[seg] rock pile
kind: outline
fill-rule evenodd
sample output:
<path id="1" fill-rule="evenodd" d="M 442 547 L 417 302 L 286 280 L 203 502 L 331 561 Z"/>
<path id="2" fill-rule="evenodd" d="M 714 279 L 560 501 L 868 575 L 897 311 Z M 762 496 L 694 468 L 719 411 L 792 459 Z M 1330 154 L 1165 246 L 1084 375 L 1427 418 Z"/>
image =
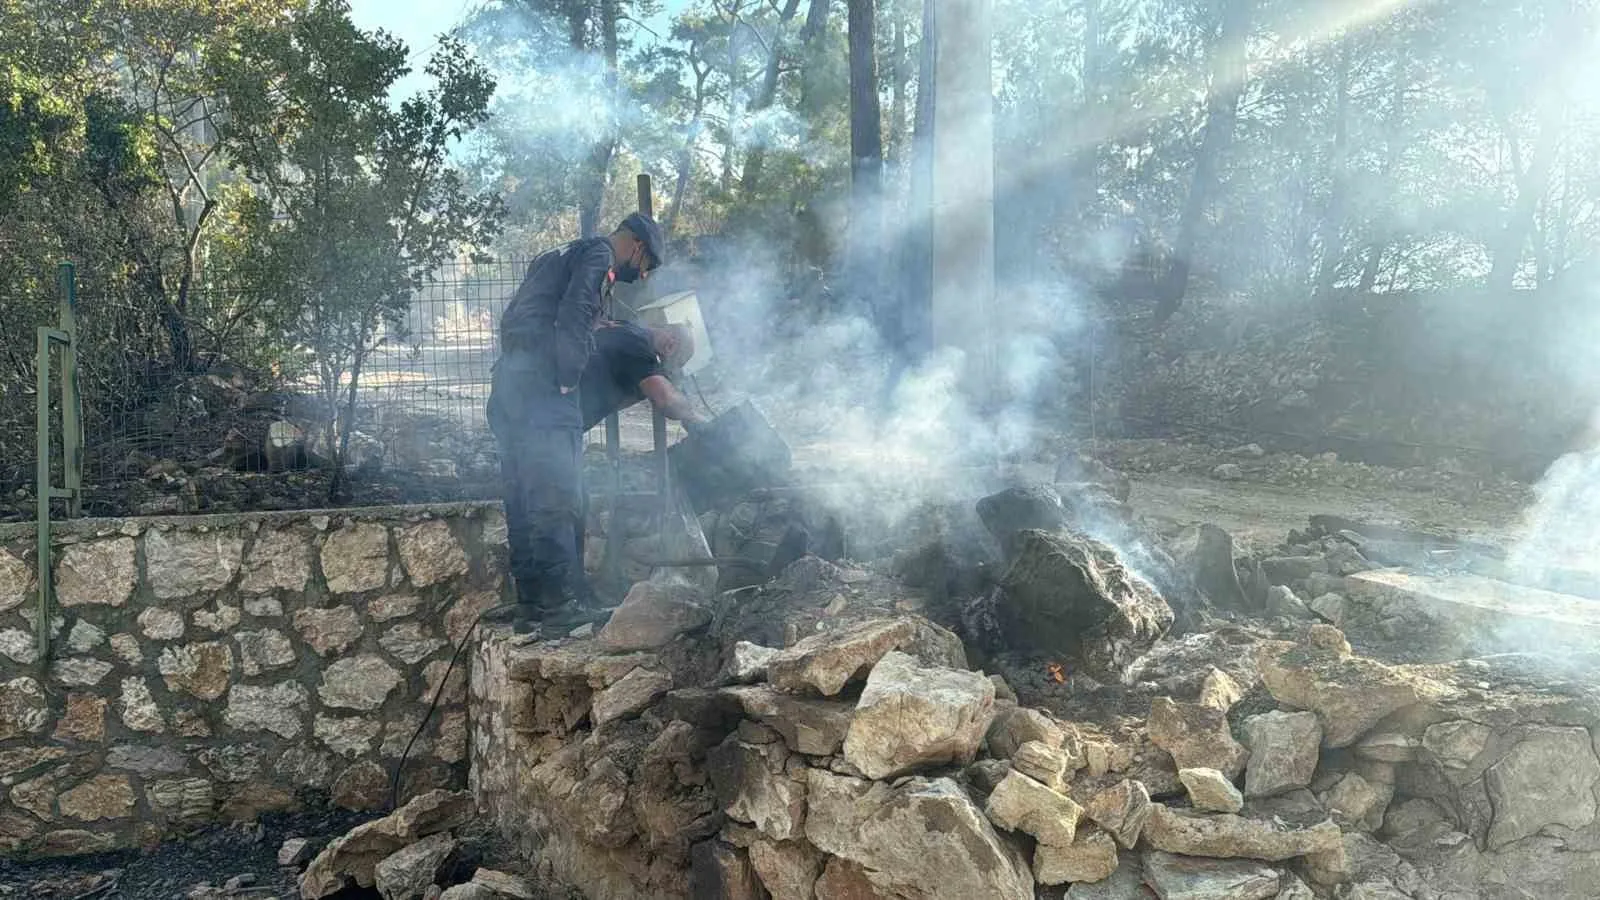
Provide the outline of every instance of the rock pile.
<path id="1" fill-rule="evenodd" d="M 1533 884 L 1538 896 L 1579 897 L 1600 865 L 1596 797 L 1600 768 L 1590 735 L 1600 721 L 1600 698 L 1581 715 L 1569 696 L 1526 690 L 1511 704 L 1503 679 L 1486 691 L 1484 664 L 1396 667 L 1353 654 L 1342 633 L 1324 623 L 1303 627 L 1292 642 L 1259 637 L 1230 645 L 1237 658 L 1150 699 L 1146 716 L 1075 722 L 1019 703 L 1003 678 L 971 670 L 956 635 L 915 614 L 849 615 L 784 648 L 712 644 L 669 591 L 633 600 L 666 611 L 648 649 L 615 650 L 615 636 L 522 646 L 503 634 L 484 640 L 474 673 L 474 789 L 482 807 L 554 876 L 593 897 L 858 898 L 1027 898 L 1064 884 L 1067 899 L 1428 898 L 1511 897 Z"/>
<path id="2" fill-rule="evenodd" d="M 469 822 L 475 810 L 469 794 L 439 790 L 423 794 L 387 816 L 359 826 L 331 842 L 311 860 L 299 880 L 300 898 L 308 900 L 337 896 L 349 889 L 373 889 L 385 900 L 533 900 L 533 887 L 519 877 L 479 867 L 468 882 L 449 886 L 449 876 L 462 856 L 463 847 L 455 832 Z M 280 849 L 280 863 L 287 866 L 299 865 L 307 854 L 305 841 L 292 839 Z"/>

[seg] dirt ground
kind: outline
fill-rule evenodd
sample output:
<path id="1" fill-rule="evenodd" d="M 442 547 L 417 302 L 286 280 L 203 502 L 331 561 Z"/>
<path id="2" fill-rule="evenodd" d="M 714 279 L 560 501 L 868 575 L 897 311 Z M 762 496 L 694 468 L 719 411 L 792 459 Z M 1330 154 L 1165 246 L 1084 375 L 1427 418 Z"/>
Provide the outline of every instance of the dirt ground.
<path id="1" fill-rule="evenodd" d="M 1447 531 L 1463 537 L 1504 542 L 1514 535 L 1522 509 L 1521 504 L 1500 496 L 1484 495 L 1471 504 L 1439 494 L 1394 490 L 1382 494 L 1334 485 L 1283 485 L 1247 482 L 1224 482 L 1210 477 L 1175 473 L 1129 474 L 1132 487 L 1129 503 L 1136 513 L 1150 519 L 1180 524 L 1207 522 L 1229 531 L 1246 550 L 1266 549 L 1282 542 L 1290 529 L 1305 528 L 1310 515 L 1328 513 L 1390 525 Z"/>

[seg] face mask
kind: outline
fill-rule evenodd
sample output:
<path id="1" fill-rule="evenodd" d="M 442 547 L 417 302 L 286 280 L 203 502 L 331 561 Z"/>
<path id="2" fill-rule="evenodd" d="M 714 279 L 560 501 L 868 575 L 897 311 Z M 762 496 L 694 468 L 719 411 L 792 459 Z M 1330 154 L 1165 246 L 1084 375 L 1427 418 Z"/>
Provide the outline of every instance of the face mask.
<path id="1" fill-rule="evenodd" d="M 614 266 L 613 273 L 617 281 L 625 283 L 633 283 L 641 276 L 641 270 L 633 261 L 627 261 Z"/>

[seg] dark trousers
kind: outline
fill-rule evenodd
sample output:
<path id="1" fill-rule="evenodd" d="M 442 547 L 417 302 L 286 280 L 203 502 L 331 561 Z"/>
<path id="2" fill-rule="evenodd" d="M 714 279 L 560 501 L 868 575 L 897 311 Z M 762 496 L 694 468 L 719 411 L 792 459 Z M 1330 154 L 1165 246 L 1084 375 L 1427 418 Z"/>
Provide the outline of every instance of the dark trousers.
<path id="1" fill-rule="evenodd" d="M 559 395 L 535 366 L 539 360 L 519 366 L 524 360 L 509 357 L 507 366 L 497 366 L 488 406 L 489 423 L 497 441 L 501 465 L 511 571 L 521 604 L 558 605 L 565 593 L 585 583 L 581 553 L 583 528 L 582 433 L 576 394 Z"/>
<path id="2" fill-rule="evenodd" d="M 560 601 L 563 591 L 582 579 L 582 523 L 581 432 L 574 429 L 525 428 L 512 435 L 497 435 L 501 459 L 511 572 L 517 583 L 519 602 L 553 605 Z"/>

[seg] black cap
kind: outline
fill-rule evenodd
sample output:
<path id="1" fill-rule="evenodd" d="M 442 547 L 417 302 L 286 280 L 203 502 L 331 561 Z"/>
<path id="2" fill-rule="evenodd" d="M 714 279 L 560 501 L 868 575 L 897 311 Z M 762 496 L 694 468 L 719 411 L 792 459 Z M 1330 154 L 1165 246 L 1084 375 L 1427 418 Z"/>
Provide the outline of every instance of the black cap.
<path id="1" fill-rule="evenodd" d="M 641 242 L 654 262 L 654 267 L 658 267 L 666 263 L 664 236 L 659 226 L 652 218 L 641 213 L 634 213 L 624 219 L 620 227 L 627 229 Z"/>

